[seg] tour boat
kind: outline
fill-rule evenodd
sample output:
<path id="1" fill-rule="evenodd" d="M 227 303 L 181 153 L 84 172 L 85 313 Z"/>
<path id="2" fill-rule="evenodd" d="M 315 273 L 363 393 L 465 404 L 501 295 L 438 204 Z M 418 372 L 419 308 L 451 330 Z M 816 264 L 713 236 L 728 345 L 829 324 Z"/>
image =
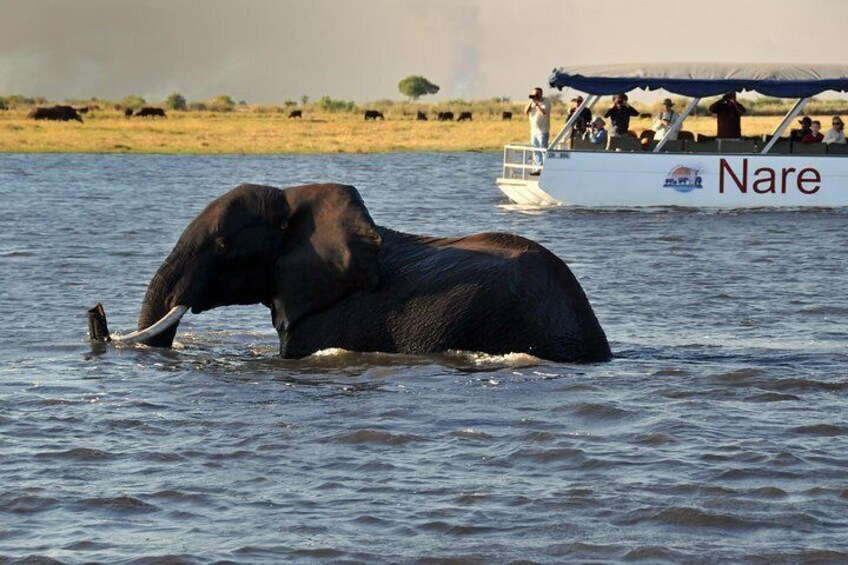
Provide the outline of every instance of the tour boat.
<path id="1" fill-rule="evenodd" d="M 768 207 L 827 207 L 848 206 L 848 145 L 802 144 L 780 137 L 812 97 L 826 91 L 848 92 L 848 66 L 838 65 L 707 64 L 639 65 L 559 68 L 550 77 L 550 86 L 562 90 L 565 86 L 586 94 L 586 98 L 546 149 L 513 144 L 504 147 L 503 175 L 497 179 L 497 186 L 513 203 L 529 205 L 572 205 L 590 207 L 622 207 L 665 206 L 731 208 Z M 633 137 L 611 137 L 606 147 L 571 139 L 572 128 L 584 108 L 592 109 L 602 96 L 629 92 L 636 89 L 660 89 L 692 99 L 671 125 L 665 139 L 643 143 Z M 736 139 L 671 140 L 702 98 L 747 90 L 767 96 L 797 99 L 772 136 Z M 533 153 L 544 154 L 543 167 L 533 163 Z M 742 115 L 743 134 L 746 120 Z"/>

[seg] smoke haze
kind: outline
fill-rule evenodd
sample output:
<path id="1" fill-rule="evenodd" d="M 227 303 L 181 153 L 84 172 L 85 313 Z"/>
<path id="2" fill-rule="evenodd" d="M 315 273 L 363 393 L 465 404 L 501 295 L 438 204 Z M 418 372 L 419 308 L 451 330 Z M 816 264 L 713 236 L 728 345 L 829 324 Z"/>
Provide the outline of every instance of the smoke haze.
<path id="1" fill-rule="evenodd" d="M 552 68 L 567 64 L 686 61 L 842 63 L 848 42 L 844 27 L 848 19 L 848 2 L 837 0 L 714 0 L 702 3 L 671 3 L 657 0 L 590 2 L 543 0 L 297 0 L 146 0 L 142 3 L 119 0 L 0 0 L 0 94 L 42 95 L 52 99 L 102 97 L 116 99 L 135 93 L 155 102 L 176 91 L 195 101 L 223 94 L 253 102 L 277 103 L 307 95 L 314 99 L 324 95 L 360 101 L 403 98 L 397 91 L 397 81 L 410 74 L 421 74 L 442 87 L 440 94 L 429 99 L 510 97 L 523 98 L 530 86 L 544 86 Z"/>

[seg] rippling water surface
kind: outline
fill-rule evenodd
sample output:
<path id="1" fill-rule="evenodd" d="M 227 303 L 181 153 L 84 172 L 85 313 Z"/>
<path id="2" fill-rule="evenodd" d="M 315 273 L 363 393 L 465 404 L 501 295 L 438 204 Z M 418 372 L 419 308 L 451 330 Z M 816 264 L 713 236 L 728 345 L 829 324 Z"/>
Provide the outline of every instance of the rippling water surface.
<path id="1" fill-rule="evenodd" d="M 63 562 L 252 563 L 304 562 L 551 563 L 580 562 L 848 562 L 848 268 L 848 211 L 776 212 L 523 210 L 506 207 L 493 186 L 499 154 L 225 157 L 0 155 L 0 562 L 38 556 Z M 378 223 L 406 231 L 444 236 L 501 229 L 536 239 L 566 260 L 582 283 L 609 337 L 617 358 L 598 365 L 556 365 L 519 355 L 495 357 L 463 352 L 427 357 L 329 352 L 296 362 L 276 358 L 278 341 L 262 306 L 224 309 L 185 319 L 174 351 L 90 346 L 86 340 L 85 308 L 103 300 L 112 330 L 132 330 L 146 284 L 189 220 L 214 198 L 243 181 L 285 186 L 327 180 L 356 184 Z"/>

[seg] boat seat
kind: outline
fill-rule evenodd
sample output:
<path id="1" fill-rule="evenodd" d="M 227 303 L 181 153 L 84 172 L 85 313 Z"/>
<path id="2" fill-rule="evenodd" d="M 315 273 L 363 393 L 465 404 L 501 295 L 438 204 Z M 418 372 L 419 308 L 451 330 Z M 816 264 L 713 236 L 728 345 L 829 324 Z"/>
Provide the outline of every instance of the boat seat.
<path id="1" fill-rule="evenodd" d="M 601 144 L 592 143 L 591 141 L 580 139 L 572 139 L 571 149 L 575 151 L 600 151 L 604 150 L 604 146 Z"/>
<path id="2" fill-rule="evenodd" d="M 668 140 L 660 151 L 662 153 L 682 153 L 684 150 L 684 142 L 678 139 L 678 140 Z"/>
<path id="3" fill-rule="evenodd" d="M 792 148 L 792 154 L 817 155 L 825 154 L 827 150 L 827 145 L 822 143 L 793 143 Z"/>
<path id="4" fill-rule="evenodd" d="M 723 139 L 719 140 L 719 153 L 746 154 L 751 154 L 755 152 L 756 148 L 756 144 L 753 140 L 745 139 Z"/>
<path id="5" fill-rule="evenodd" d="M 828 154 L 843 155 L 848 154 L 848 145 L 844 144 L 839 144 L 833 143 L 835 144 L 826 144 Z"/>
<path id="6" fill-rule="evenodd" d="M 637 138 L 628 136 L 620 136 L 610 137 L 607 148 L 609 151 L 632 152 L 637 151 L 642 152 L 642 147 L 641 143 Z"/>
<path id="7" fill-rule="evenodd" d="M 774 145 L 769 152 L 769 154 L 788 154 L 792 153 L 792 143 L 790 139 L 781 138 Z"/>
<path id="8" fill-rule="evenodd" d="M 642 131 L 639 135 L 639 139 L 642 140 L 653 140 L 656 132 L 651 129 L 647 129 Z"/>
<path id="9" fill-rule="evenodd" d="M 685 143 L 685 150 L 694 153 L 719 153 L 719 144 L 717 139 L 713 138 L 709 140 L 702 140 L 702 136 L 699 135 L 699 140 L 696 142 L 689 141 Z"/>
<path id="10" fill-rule="evenodd" d="M 681 130 L 678 134 L 678 140 L 683 141 L 695 141 L 695 136 L 693 132 L 686 130 Z"/>

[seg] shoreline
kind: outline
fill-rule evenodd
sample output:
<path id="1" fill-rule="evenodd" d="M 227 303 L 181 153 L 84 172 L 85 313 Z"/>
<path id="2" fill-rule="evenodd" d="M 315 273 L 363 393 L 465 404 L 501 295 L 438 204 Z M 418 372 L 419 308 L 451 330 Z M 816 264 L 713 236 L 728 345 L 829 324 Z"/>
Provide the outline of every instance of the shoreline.
<path id="1" fill-rule="evenodd" d="M 105 154 L 206 155 L 296 155 L 422 153 L 500 152 L 508 143 L 527 144 L 529 128 L 523 115 L 504 122 L 498 113 L 476 113 L 473 121 L 462 122 L 416 121 L 414 116 L 388 115 L 384 121 L 365 121 L 359 113 L 306 113 L 303 119 L 290 119 L 282 114 L 262 114 L 251 112 L 169 112 L 167 118 L 126 118 L 114 111 L 103 111 L 84 117 L 84 123 L 36 121 L 27 118 L 24 110 L 0 110 L 0 154 Z M 782 118 L 773 116 L 753 116 L 743 118 L 743 134 L 748 135 L 771 133 Z M 715 117 L 697 116 L 687 119 L 684 130 L 715 136 Z M 638 132 L 650 128 L 652 120 L 648 118 L 633 118 L 630 128 Z M 559 110 L 552 117 L 552 136 L 560 129 L 565 120 L 565 110 Z"/>

